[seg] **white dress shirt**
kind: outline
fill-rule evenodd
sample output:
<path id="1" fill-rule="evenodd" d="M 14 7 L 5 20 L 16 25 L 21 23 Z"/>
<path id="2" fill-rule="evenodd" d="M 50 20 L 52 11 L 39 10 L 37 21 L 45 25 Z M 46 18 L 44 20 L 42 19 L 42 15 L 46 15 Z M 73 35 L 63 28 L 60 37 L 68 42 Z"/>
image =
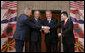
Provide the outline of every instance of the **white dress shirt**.
<path id="1" fill-rule="evenodd" d="M 68 19 L 69 18 L 65 19 L 65 25 L 66 23 Z"/>
<path id="2" fill-rule="evenodd" d="M 46 20 L 50 21 L 48 22 L 50 23 L 51 22 L 51 18 Z"/>
<path id="3" fill-rule="evenodd" d="M 35 18 L 36 21 L 39 19 Z"/>

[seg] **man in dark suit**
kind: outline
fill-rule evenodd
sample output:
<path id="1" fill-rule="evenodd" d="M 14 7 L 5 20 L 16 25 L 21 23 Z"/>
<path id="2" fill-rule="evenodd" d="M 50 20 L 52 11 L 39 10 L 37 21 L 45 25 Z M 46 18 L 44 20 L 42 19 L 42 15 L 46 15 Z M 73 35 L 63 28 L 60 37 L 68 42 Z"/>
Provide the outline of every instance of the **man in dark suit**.
<path id="1" fill-rule="evenodd" d="M 15 39 L 16 51 L 17 52 L 23 52 L 23 48 L 25 40 L 28 40 L 26 39 L 27 37 L 27 33 L 31 33 L 27 31 L 31 29 L 27 29 L 30 27 L 36 29 L 34 28 L 39 29 L 41 29 L 41 26 L 39 25 L 37 25 L 31 22 L 29 17 L 31 17 L 29 16 L 33 13 L 32 12 L 30 9 L 26 8 L 23 15 L 22 13 L 17 21 L 17 26 L 14 34 L 13 37 Z"/>
<path id="2" fill-rule="evenodd" d="M 68 17 L 68 15 L 66 11 L 65 11 L 61 13 L 61 19 L 63 20 L 61 24 L 62 32 L 63 33 L 59 33 L 58 36 L 61 36 L 62 34 L 63 47 L 64 52 L 74 52 L 74 46 L 75 40 L 73 32 L 73 23 Z"/>
<path id="3" fill-rule="evenodd" d="M 43 22 L 44 27 L 45 26 L 49 26 L 50 28 L 50 30 L 46 29 L 44 30 L 43 28 L 45 35 L 45 37 L 46 49 L 47 52 L 51 52 L 53 49 L 53 52 L 57 52 L 57 47 L 58 37 L 57 32 L 57 28 L 53 28 L 53 25 L 57 24 L 57 20 L 52 18 L 52 14 L 51 11 L 46 11 L 46 15 L 47 19 L 44 21 Z M 52 50 L 51 51 L 51 49 L 52 49 Z"/>
<path id="4" fill-rule="evenodd" d="M 34 48 L 36 48 L 36 52 L 40 52 L 41 50 L 41 33 L 40 29 L 37 29 L 31 28 L 32 32 L 31 33 L 31 42 L 30 51 L 33 52 L 34 52 Z M 42 21 L 40 19 L 40 12 L 38 11 L 34 11 L 34 18 L 30 21 L 33 21 L 31 22 L 37 25 L 41 25 L 42 27 Z"/>

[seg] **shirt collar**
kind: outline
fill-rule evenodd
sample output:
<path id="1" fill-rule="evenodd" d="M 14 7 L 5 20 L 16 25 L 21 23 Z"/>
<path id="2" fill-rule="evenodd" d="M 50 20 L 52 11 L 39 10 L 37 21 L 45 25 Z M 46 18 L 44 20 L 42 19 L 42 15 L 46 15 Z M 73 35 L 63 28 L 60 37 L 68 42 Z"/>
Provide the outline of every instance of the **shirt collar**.
<path id="1" fill-rule="evenodd" d="M 65 20 L 65 24 L 67 22 L 68 18 Z"/>
<path id="2" fill-rule="evenodd" d="M 36 17 L 35 20 L 38 20 Z"/>
<path id="3" fill-rule="evenodd" d="M 52 20 L 50 19 L 52 18 L 48 19 L 46 20 Z"/>

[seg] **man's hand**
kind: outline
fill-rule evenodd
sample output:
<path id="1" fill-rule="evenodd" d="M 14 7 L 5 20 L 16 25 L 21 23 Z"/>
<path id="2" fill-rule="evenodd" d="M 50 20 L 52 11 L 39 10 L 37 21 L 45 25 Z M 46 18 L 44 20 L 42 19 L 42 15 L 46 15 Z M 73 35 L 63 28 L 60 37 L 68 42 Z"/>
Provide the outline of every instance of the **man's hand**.
<path id="1" fill-rule="evenodd" d="M 58 33 L 59 38 L 61 35 L 61 33 Z"/>
<path id="2" fill-rule="evenodd" d="M 49 29 L 43 29 L 45 34 L 46 34 L 50 32 Z"/>
<path id="3" fill-rule="evenodd" d="M 48 33 L 51 31 L 49 31 L 50 27 L 46 26 L 43 26 L 42 29 L 46 35 Z"/>
<path id="4" fill-rule="evenodd" d="M 50 29 L 50 27 L 46 26 L 42 26 L 42 29 Z"/>

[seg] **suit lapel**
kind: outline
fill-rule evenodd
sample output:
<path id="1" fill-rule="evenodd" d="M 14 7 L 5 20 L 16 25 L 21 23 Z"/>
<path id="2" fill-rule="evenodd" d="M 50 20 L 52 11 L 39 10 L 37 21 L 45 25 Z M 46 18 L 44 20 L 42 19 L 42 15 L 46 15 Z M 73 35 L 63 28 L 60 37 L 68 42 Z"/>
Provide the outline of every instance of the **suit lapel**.
<path id="1" fill-rule="evenodd" d="M 49 23 L 47 19 L 46 20 L 46 25 L 50 24 Z"/>
<path id="2" fill-rule="evenodd" d="M 70 19 L 68 19 L 65 25 L 65 29 L 67 27 L 69 20 Z"/>
<path id="3" fill-rule="evenodd" d="M 35 17 L 34 19 L 33 17 L 33 22 L 36 23 Z"/>
<path id="4" fill-rule="evenodd" d="M 50 24 L 52 24 L 53 23 L 53 19 L 51 19 Z"/>
<path id="5" fill-rule="evenodd" d="M 37 22 L 34 18 L 34 22 L 37 24 L 38 24 L 41 22 L 40 21 L 38 18 L 38 23 L 37 23 Z"/>
<path id="6" fill-rule="evenodd" d="M 63 27 L 64 21 L 62 21 L 62 30 L 64 29 L 64 25 Z"/>

